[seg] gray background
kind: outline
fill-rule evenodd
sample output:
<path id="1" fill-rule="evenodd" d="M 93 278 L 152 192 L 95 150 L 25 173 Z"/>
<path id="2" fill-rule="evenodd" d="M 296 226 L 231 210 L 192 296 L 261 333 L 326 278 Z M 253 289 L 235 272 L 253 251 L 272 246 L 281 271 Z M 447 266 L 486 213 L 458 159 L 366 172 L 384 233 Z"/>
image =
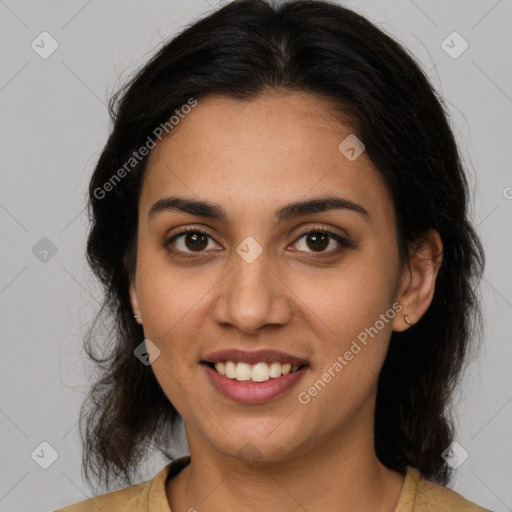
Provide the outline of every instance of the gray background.
<path id="1" fill-rule="evenodd" d="M 0 0 L 1 66 L 0 70 L 1 154 L 0 223 L 2 235 L 0 285 L 0 318 L 2 334 L 0 425 L 1 432 L 0 511 L 50 511 L 92 495 L 82 480 L 80 465 L 81 449 L 77 425 L 79 408 L 87 390 L 90 368 L 81 351 L 83 334 L 102 297 L 84 259 L 87 219 L 84 211 L 87 182 L 111 127 L 105 106 L 109 94 L 151 55 L 160 41 L 218 4 L 204 0 L 176 1 L 29 1 Z M 453 487 L 468 498 L 497 511 L 512 510 L 512 344 L 509 337 L 512 326 L 511 218 L 512 214 L 511 132 L 512 98 L 511 45 L 512 0 L 478 0 L 467 1 L 373 0 L 343 2 L 365 15 L 402 42 L 416 56 L 446 100 L 475 192 L 474 218 L 487 251 L 487 267 L 482 288 L 486 327 L 482 353 L 468 372 L 456 402 L 458 421 L 457 440 L 470 456 L 456 471 Z M 50 33 L 60 46 L 45 60 L 30 45 L 44 30 Z M 455 30 L 470 44 L 459 58 L 451 58 L 442 47 L 443 41 Z M 48 442 L 59 455 L 50 467 L 42 469 L 30 454 L 41 453 L 41 442 Z M 156 454 L 144 469 L 145 480 L 151 477 L 167 462 Z M 56 254 L 39 252 L 49 244 L 47 237 L 57 249 Z M 454 51 L 461 50 L 460 41 L 447 39 Z M 51 452 L 43 444 L 43 460 Z"/>

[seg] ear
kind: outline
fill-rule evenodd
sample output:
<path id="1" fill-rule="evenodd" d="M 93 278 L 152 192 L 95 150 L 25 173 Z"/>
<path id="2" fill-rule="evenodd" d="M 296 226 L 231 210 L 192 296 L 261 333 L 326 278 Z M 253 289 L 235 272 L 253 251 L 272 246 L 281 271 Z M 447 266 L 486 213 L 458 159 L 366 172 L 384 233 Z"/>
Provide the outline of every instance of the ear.
<path id="1" fill-rule="evenodd" d="M 397 300 L 402 306 L 401 314 L 396 316 L 393 321 L 393 331 L 400 332 L 406 330 L 409 326 L 405 320 L 405 315 L 413 323 L 417 323 L 429 307 L 434 296 L 436 279 L 442 262 L 443 245 L 439 233 L 433 229 L 429 229 L 410 253 L 410 263 L 403 269 Z"/>
<path id="2" fill-rule="evenodd" d="M 129 288 L 130 300 L 134 314 L 140 316 L 135 320 L 139 323 L 141 323 L 141 316 L 139 304 L 137 295 L 136 291 L 135 280 L 135 275 L 131 274 L 129 277 Z"/>

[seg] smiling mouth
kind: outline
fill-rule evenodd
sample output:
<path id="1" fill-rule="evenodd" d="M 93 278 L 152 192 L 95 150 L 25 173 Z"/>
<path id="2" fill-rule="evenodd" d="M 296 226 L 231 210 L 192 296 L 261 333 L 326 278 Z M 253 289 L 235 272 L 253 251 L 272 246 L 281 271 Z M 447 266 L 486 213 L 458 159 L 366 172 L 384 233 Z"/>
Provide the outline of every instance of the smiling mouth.
<path id="1" fill-rule="evenodd" d="M 242 362 L 229 361 L 207 362 L 202 362 L 207 365 L 221 375 L 233 380 L 240 381 L 265 382 L 271 379 L 275 379 L 288 374 L 293 373 L 306 366 L 305 364 L 301 365 L 293 365 L 290 363 L 281 363 L 276 361 L 269 363 L 263 361 L 252 364 Z"/>

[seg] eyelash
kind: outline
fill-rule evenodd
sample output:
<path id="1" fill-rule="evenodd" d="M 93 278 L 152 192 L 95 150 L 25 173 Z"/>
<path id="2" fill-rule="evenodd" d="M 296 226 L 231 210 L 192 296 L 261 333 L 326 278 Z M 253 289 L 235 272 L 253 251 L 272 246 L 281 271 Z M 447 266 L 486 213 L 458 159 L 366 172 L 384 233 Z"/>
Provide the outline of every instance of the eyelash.
<path id="1" fill-rule="evenodd" d="M 295 241 L 296 241 L 308 235 L 320 233 L 327 235 L 340 244 L 341 247 L 327 251 L 323 251 L 318 253 L 312 252 L 313 257 L 324 257 L 331 256 L 340 252 L 345 249 L 353 247 L 351 243 L 337 234 L 322 227 L 310 229 L 299 234 Z M 196 258 L 201 257 L 202 252 L 187 252 L 170 248 L 170 245 L 179 237 L 191 233 L 197 233 L 206 236 L 215 241 L 209 234 L 199 229 L 192 227 L 184 228 L 165 240 L 163 244 L 164 247 L 169 249 L 174 256 L 189 258 Z"/>

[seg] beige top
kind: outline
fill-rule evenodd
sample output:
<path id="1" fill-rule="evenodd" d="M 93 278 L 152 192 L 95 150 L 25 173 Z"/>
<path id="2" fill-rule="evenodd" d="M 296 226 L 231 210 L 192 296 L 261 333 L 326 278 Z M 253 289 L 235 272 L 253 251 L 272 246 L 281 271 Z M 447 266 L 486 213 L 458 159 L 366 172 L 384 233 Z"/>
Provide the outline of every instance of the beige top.
<path id="1" fill-rule="evenodd" d="M 165 488 L 166 479 L 171 478 L 190 462 L 190 456 L 185 456 L 174 460 L 168 464 L 150 480 L 119 490 L 85 500 L 54 512 L 172 512 L 168 504 Z M 466 500 L 454 491 L 424 479 L 416 469 L 408 467 L 404 483 L 395 512 L 490 512 L 490 511 Z"/>

